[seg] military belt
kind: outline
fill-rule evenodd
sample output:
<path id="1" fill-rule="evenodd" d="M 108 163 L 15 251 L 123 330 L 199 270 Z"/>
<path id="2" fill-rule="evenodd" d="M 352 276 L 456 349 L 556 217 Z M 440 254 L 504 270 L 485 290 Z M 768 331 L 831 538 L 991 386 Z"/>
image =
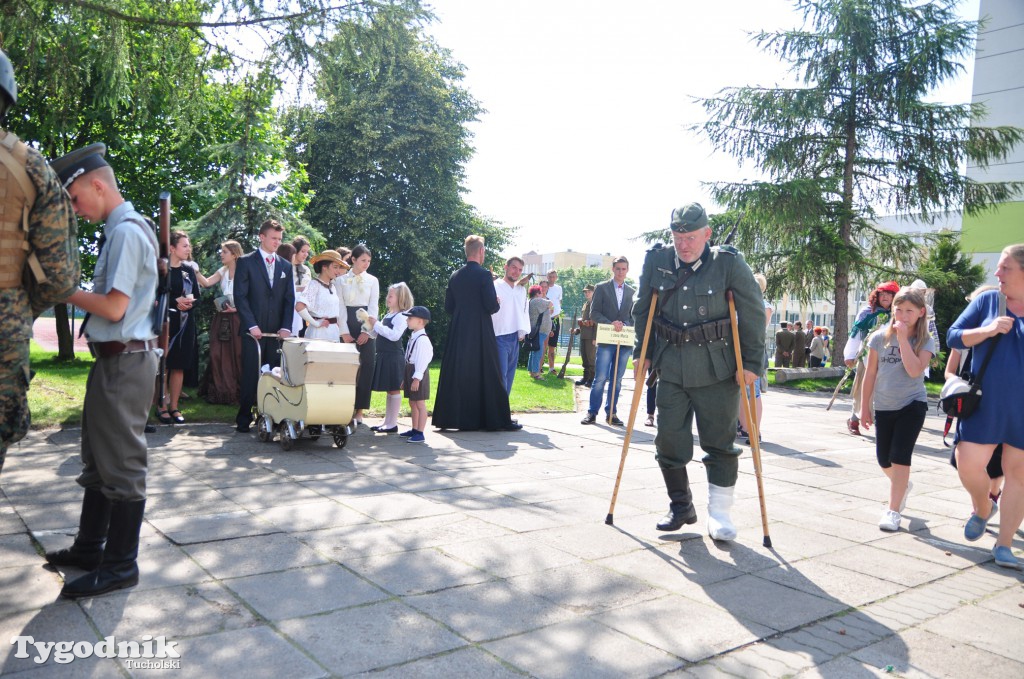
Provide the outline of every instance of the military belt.
<path id="1" fill-rule="evenodd" d="M 731 324 L 729 319 L 725 318 L 706 322 L 692 327 L 681 327 L 659 315 L 653 321 L 659 337 L 663 337 L 675 346 L 681 346 L 691 342 L 700 345 L 729 337 L 731 332 Z"/>
<path id="2" fill-rule="evenodd" d="M 94 358 L 106 358 L 118 355 L 124 353 L 135 353 L 155 350 L 158 346 L 157 340 L 152 340 L 133 340 L 126 342 L 111 341 L 103 342 L 89 342 L 88 345 L 90 352 Z"/>

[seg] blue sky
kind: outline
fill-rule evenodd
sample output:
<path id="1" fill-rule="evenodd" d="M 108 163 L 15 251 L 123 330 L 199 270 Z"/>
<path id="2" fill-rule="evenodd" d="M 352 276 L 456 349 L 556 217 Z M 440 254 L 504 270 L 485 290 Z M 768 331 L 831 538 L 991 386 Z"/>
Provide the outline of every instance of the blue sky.
<path id="1" fill-rule="evenodd" d="M 733 158 L 715 153 L 686 128 L 704 118 L 692 97 L 710 95 L 724 87 L 787 83 L 787 73 L 776 59 L 757 50 L 748 37 L 750 32 L 795 27 L 801 23 L 790 2 L 779 0 L 642 0 L 632 3 L 593 0 L 428 0 L 440 20 L 428 29 L 467 69 L 464 84 L 487 111 L 473 127 L 476 155 L 467 167 L 467 198 L 483 215 L 519 228 L 515 243 L 505 254 L 566 250 L 626 254 L 638 275 L 644 247 L 628 240 L 644 231 L 667 226 L 672 208 L 696 200 L 715 211 L 702 181 L 754 178 L 753 169 L 740 167 Z M 970 62 L 966 76 L 937 95 L 943 101 L 967 102 L 970 97 Z M 978 0 L 968 0 L 960 6 L 964 17 L 977 18 Z"/>

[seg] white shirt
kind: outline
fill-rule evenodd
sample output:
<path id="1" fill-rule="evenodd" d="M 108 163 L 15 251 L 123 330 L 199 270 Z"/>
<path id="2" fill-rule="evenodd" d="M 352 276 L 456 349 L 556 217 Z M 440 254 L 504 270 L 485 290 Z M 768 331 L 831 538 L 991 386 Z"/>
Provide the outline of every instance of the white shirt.
<path id="1" fill-rule="evenodd" d="M 416 331 L 410 336 L 405 354 L 407 363 L 411 363 L 414 367 L 414 371 L 411 379 L 422 379 L 433 357 L 433 349 L 429 337 L 425 335 L 425 330 L 420 330 Z"/>
<path id="2" fill-rule="evenodd" d="M 613 285 L 615 289 L 616 298 L 618 306 L 620 307 L 622 306 L 624 291 L 624 283 L 620 284 L 616 283 L 613 280 Z"/>
<path id="3" fill-rule="evenodd" d="M 491 315 L 495 336 L 501 336 L 516 333 L 521 337 L 529 333 L 530 329 L 527 308 L 526 288 L 518 285 L 512 286 L 503 277 L 494 281 L 495 291 L 500 303 L 499 310 Z"/>
<path id="4" fill-rule="evenodd" d="M 563 290 L 560 285 L 554 284 L 549 287 L 546 298 L 553 303 L 552 319 L 558 316 L 562 313 L 561 304 L 563 297 Z"/>
<path id="5" fill-rule="evenodd" d="M 390 312 L 384 315 L 374 326 L 369 335 L 374 338 L 379 336 L 391 341 L 399 341 L 407 329 L 407 318 L 402 311 L 398 312 Z M 392 327 L 390 328 L 383 323 L 388 317 L 392 318 Z"/>
<path id="6" fill-rule="evenodd" d="M 377 278 L 365 271 L 361 274 L 356 275 L 349 271 L 348 273 L 335 279 L 334 284 L 344 307 L 367 307 L 368 314 L 374 317 L 378 317 L 379 311 L 379 283 Z"/>
<path id="7" fill-rule="evenodd" d="M 273 285 L 274 266 L 276 265 L 276 253 L 269 253 L 259 248 L 259 253 L 263 261 L 264 266 L 268 276 L 268 281 Z M 268 257 L 272 259 L 272 263 L 267 262 Z"/>
<path id="8" fill-rule="evenodd" d="M 220 284 L 221 294 L 229 297 L 233 295 L 233 282 L 234 284 L 233 276 L 226 266 L 222 266 L 218 271 L 221 275 Z"/>

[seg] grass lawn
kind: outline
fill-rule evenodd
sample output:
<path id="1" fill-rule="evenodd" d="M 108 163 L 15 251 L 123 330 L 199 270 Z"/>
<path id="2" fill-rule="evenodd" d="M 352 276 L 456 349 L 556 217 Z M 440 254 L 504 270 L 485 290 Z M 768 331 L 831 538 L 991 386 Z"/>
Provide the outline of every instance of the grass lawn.
<path id="1" fill-rule="evenodd" d="M 784 383 L 776 385 L 774 369 L 768 371 L 768 382 L 771 387 L 782 389 L 793 389 L 798 391 L 832 393 L 841 378 L 816 378 L 796 380 L 788 380 Z M 925 385 L 929 397 L 938 398 L 942 387 L 942 383 L 926 381 Z M 853 383 L 853 377 L 843 387 L 842 393 L 849 394 Z"/>
<path id="2" fill-rule="evenodd" d="M 94 359 L 87 353 L 77 353 L 75 362 L 67 363 L 55 361 L 56 352 L 45 351 L 33 342 L 30 349 L 32 369 L 36 372 L 27 395 L 34 428 L 65 425 L 71 426 L 80 425 L 87 376 Z M 513 413 L 536 412 L 571 412 L 575 410 L 574 380 L 582 374 L 582 368 L 578 363 L 574 368 L 571 362 L 566 372 L 566 380 L 547 376 L 542 380 L 531 379 L 525 369 L 518 369 L 510 401 Z M 179 406 L 187 422 L 233 422 L 238 407 L 209 404 L 195 396 L 196 388 L 186 388 L 185 392 L 193 394 L 193 398 L 180 401 Z M 374 392 L 368 417 L 383 417 L 386 393 Z M 430 376 L 432 396 L 427 405 L 428 411 L 432 411 L 439 375 L 439 362 L 430 366 Z M 408 404 L 403 400 L 402 415 L 408 415 Z"/>

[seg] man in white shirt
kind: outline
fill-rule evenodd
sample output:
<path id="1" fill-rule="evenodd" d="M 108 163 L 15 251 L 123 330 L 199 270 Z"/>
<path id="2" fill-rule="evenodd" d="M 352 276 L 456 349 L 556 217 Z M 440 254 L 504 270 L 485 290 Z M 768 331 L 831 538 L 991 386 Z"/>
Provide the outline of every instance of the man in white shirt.
<path id="1" fill-rule="evenodd" d="M 549 367 L 549 372 L 554 373 L 554 368 L 557 349 L 560 333 L 560 322 L 562 310 L 561 305 L 563 297 L 563 290 L 561 286 L 557 285 L 558 275 L 557 271 L 553 269 L 547 273 L 548 288 L 547 297 L 553 304 L 552 317 L 552 333 L 549 337 L 546 348 Z"/>
<path id="2" fill-rule="evenodd" d="M 495 280 L 494 285 L 500 309 L 491 316 L 496 339 L 504 384 L 507 394 L 511 391 L 518 362 L 520 343 L 530 330 L 527 309 L 526 288 L 517 284 L 525 264 L 519 257 L 512 257 L 506 261 L 504 277 Z"/>

